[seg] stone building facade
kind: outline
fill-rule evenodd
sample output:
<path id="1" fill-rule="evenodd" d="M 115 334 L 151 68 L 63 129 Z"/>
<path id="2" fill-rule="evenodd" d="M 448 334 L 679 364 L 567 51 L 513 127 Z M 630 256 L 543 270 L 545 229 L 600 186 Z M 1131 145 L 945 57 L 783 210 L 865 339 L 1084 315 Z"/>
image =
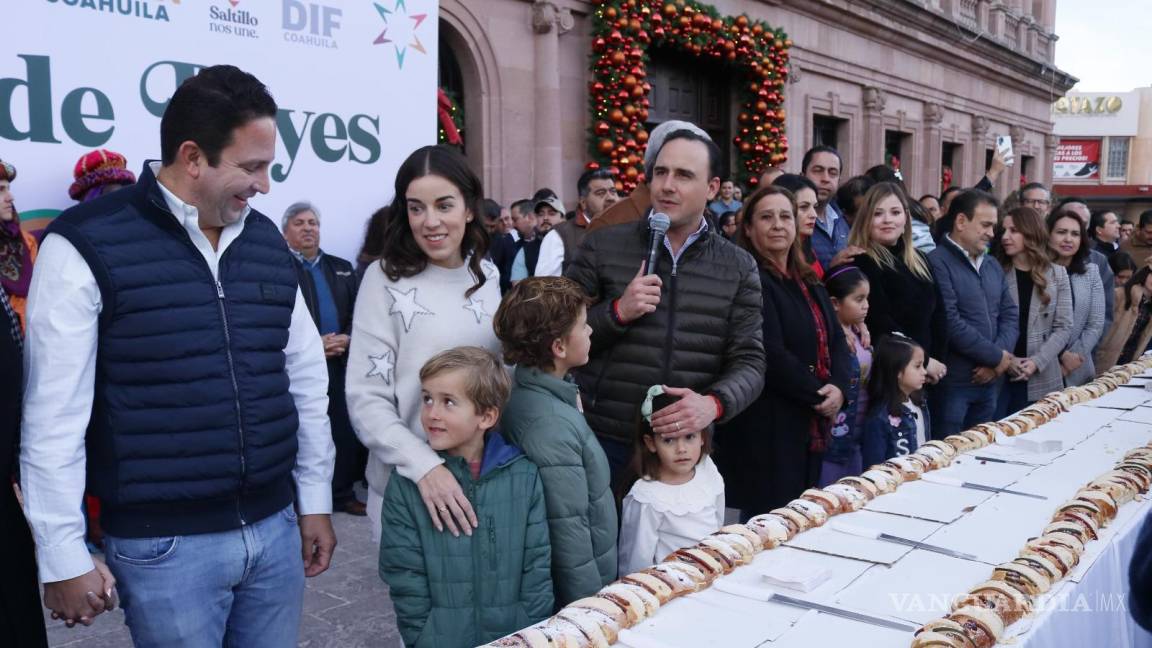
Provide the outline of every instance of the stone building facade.
<path id="1" fill-rule="evenodd" d="M 939 193 L 945 166 L 951 169 L 952 184 L 971 187 L 983 173 L 998 135 L 1011 135 L 1018 166 L 1001 177 L 997 191 L 1005 196 L 1021 180 L 1051 182 L 1052 160 L 1058 139 L 1052 134 L 1051 105 L 1077 81 L 1054 67 L 1054 0 L 717 0 L 712 3 L 721 14 L 744 14 L 784 29 L 792 41 L 789 81 L 785 91 L 786 127 L 791 149 L 785 170 L 798 171 L 802 152 L 818 142 L 836 146 L 844 155 L 846 176 L 898 157 L 908 188 L 915 195 Z M 454 92 L 463 108 L 466 152 L 494 198 L 505 202 L 529 195 L 538 187 L 551 186 L 572 205 L 575 181 L 588 159 L 588 73 L 594 3 L 583 0 L 440 0 L 441 84 Z M 685 118 L 704 123 L 731 158 L 731 136 L 737 127 L 733 85 L 723 67 L 653 52 L 649 70 L 653 124 L 665 118 Z"/>

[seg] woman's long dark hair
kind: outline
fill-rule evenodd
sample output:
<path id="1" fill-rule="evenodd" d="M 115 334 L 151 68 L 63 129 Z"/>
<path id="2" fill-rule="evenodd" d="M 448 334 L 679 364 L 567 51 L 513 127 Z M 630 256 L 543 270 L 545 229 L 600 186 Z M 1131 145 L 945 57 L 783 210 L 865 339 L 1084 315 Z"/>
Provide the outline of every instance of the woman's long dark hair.
<path id="1" fill-rule="evenodd" d="M 379 259 L 383 253 L 385 224 L 391 214 L 391 205 L 386 205 L 373 212 L 365 226 L 365 236 L 356 261 L 360 264 L 369 264 Z"/>
<path id="2" fill-rule="evenodd" d="M 1147 278 L 1152 271 L 1152 267 L 1145 265 L 1140 267 L 1124 285 L 1125 303 L 1124 311 L 1132 308 L 1132 294 L 1131 290 L 1133 286 L 1140 286 L 1142 291 Z"/>
<path id="3" fill-rule="evenodd" d="M 898 333 L 882 336 L 876 345 L 873 357 L 873 363 L 867 387 L 868 395 L 873 407 L 882 407 L 890 416 L 900 416 L 906 397 L 900 388 L 899 374 L 911 363 L 915 349 L 922 347 L 912 339 Z M 912 401 L 918 405 L 922 404 L 922 390 L 911 395 Z"/>
<path id="4" fill-rule="evenodd" d="M 1090 253 L 1090 247 L 1094 240 L 1089 238 L 1086 225 L 1075 212 L 1064 210 L 1051 212 L 1046 219 L 1047 230 L 1050 235 L 1057 222 L 1062 219 L 1071 219 L 1078 225 L 1080 233 L 1080 246 L 1070 260 L 1067 270 L 1070 275 L 1084 274 L 1087 270 L 1087 263 Z M 1055 262 L 1058 256 L 1055 251 L 1050 249 L 1050 255 Z"/>
<path id="5" fill-rule="evenodd" d="M 435 145 L 419 148 L 405 160 L 397 172 L 394 197 L 384 222 L 383 241 L 380 263 L 384 272 L 391 281 L 414 276 L 424 271 L 428 264 L 428 259 L 418 245 L 408 220 L 406 192 L 412 181 L 425 176 L 436 175 L 449 181 L 460 191 L 465 205 L 472 215 L 471 221 L 466 224 L 460 247 L 460 252 L 476 282 L 464 295 L 470 296 L 487 282 L 481 264 L 488 249 L 489 239 L 483 225 L 483 192 L 481 180 L 472 170 L 461 153 L 447 146 Z"/>
<path id="6" fill-rule="evenodd" d="M 1046 305 L 1051 301 L 1045 272 L 1051 263 L 1048 243 L 1049 237 L 1040 212 L 1028 207 L 1017 207 L 1005 214 L 1004 218 L 1012 217 L 1014 228 L 1022 234 L 1023 248 L 1018 254 L 1022 255 L 1030 268 L 1029 272 L 1036 290 L 1039 294 L 1041 302 Z M 1004 251 L 1000 243 L 1005 230 L 1002 219 L 996 227 L 995 242 L 992 253 L 1000 262 L 1006 272 L 1012 272 L 1013 261 Z"/>

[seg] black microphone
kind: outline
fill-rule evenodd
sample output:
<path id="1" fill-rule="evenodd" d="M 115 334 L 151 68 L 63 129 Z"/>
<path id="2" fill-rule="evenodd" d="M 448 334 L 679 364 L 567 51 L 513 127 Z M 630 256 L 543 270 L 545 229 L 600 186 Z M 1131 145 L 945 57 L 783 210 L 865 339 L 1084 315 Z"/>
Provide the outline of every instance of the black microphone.
<path id="1" fill-rule="evenodd" d="M 646 269 L 646 274 L 650 275 L 656 273 L 656 265 L 659 255 L 660 247 L 663 245 L 666 233 L 670 226 L 670 219 L 665 213 L 651 213 L 648 218 L 648 223 L 650 232 L 649 247 Z"/>

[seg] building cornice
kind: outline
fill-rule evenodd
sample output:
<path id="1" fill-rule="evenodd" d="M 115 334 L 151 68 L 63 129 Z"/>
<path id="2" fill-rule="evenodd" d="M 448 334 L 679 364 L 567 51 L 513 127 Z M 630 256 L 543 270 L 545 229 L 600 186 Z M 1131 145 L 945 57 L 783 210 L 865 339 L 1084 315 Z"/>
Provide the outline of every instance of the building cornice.
<path id="1" fill-rule="evenodd" d="M 1014 88 L 1046 103 L 1050 103 L 1066 93 L 1079 80 L 1046 61 L 1030 57 L 995 40 L 986 32 L 977 32 L 943 14 L 926 8 L 915 0 L 855 0 L 851 2 L 832 0 L 809 0 L 799 3 L 776 0 L 760 0 L 763 4 L 771 6 L 787 6 L 788 10 L 804 14 L 876 41 L 888 47 L 896 46 L 919 58 L 938 63 L 995 84 L 1003 85 L 1008 78 Z M 964 42 L 964 47 L 949 47 L 949 43 Z M 804 43 L 797 42 L 796 49 L 805 50 Z"/>

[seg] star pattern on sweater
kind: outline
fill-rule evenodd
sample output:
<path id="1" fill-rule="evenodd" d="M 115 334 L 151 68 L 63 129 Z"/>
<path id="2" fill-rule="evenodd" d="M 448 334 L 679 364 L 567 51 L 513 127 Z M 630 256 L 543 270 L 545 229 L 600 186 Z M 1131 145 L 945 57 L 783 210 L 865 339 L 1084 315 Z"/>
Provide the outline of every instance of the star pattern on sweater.
<path id="1" fill-rule="evenodd" d="M 417 288 L 413 287 L 405 292 L 391 287 L 386 287 L 393 300 L 389 310 L 390 315 L 400 314 L 406 333 L 410 332 L 413 321 L 416 315 L 422 314 L 431 315 L 436 315 L 417 301 Z"/>
<path id="2" fill-rule="evenodd" d="M 376 356 L 369 356 L 369 360 L 372 364 L 372 368 L 366 375 L 366 377 L 380 376 L 386 385 L 391 386 L 394 378 L 396 356 L 394 350 L 388 347 L 383 354 Z"/>
<path id="3" fill-rule="evenodd" d="M 463 305 L 463 309 L 471 311 L 474 315 L 478 324 L 482 322 L 485 316 L 491 318 L 492 314 L 485 309 L 484 300 L 474 297 L 468 297 L 468 302 Z"/>

